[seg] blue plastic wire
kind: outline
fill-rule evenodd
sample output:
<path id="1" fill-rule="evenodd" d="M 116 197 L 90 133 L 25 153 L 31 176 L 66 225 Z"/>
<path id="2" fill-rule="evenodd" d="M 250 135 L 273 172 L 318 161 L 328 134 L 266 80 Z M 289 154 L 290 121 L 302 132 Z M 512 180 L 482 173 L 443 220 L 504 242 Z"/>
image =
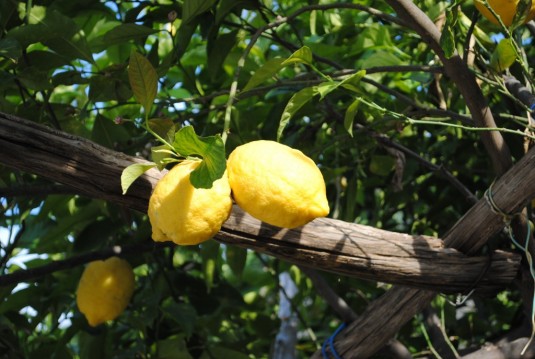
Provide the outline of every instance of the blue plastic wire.
<path id="1" fill-rule="evenodd" d="M 322 346 L 322 355 L 324 359 L 329 359 L 329 356 L 327 352 L 327 345 L 331 346 L 330 347 L 331 352 L 335 359 L 342 359 L 338 353 L 337 352 L 334 346 L 334 340 L 337 335 L 346 327 L 346 323 L 342 323 L 333 333 L 330 337 L 325 340 Z"/>

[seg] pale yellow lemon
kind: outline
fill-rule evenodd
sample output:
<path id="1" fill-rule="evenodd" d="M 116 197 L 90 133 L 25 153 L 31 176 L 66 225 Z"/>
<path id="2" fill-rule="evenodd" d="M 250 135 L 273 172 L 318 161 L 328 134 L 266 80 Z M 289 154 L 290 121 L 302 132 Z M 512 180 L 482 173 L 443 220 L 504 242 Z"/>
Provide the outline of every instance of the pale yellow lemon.
<path id="1" fill-rule="evenodd" d="M 486 0 L 490 6 L 500 17 L 505 26 L 509 27 L 512 23 L 516 13 L 517 13 L 517 5 L 520 0 Z M 493 23 L 497 25 L 500 23 L 493 14 L 489 11 L 481 0 L 474 0 L 474 5 L 480 12 L 483 16 Z M 535 2 L 534 0 L 528 14 L 524 21 L 525 22 L 529 21 L 535 18 Z"/>
<path id="2" fill-rule="evenodd" d="M 90 262 L 85 269 L 80 279 L 76 295 L 76 300 L 78 308 L 85 316 L 88 322 L 92 326 L 96 326 L 109 320 L 113 320 L 119 316 L 126 308 L 134 291 L 135 280 L 133 271 L 129 263 L 125 260 L 118 257 L 111 257 L 105 260 L 101 260 Z"/>
<path id="3" fill-rule="evenodd" d="M 190 181 L 190 173 L 202 162 L 188 160 L 176 165 L 157 183 L 149 201 L 148 215 L 152 228 L 152 237 L 154 241 L 171 241 L 180 245 L 194 245 L 212 238 L 219 230 L 230 214 L 232 206 L 230 185 L 225 171 L 223 177 L 215 181 L 210 189 L 194 188 Z"/>
<path id="4" fill-rule="evenodd" d="M 329 207 L 326 195 L 326 186 L 321 172 L 314 162 L 300 151 L 274 141 L 258 140 L 239 146 L 230 154 L 227 163 L 228 176 L 234 199 L 240 207 L 254 217 L 269 224 L 280 227 L 293 228 L 301 226 L 318 217 L 326 216 L 329 212 Z"/>

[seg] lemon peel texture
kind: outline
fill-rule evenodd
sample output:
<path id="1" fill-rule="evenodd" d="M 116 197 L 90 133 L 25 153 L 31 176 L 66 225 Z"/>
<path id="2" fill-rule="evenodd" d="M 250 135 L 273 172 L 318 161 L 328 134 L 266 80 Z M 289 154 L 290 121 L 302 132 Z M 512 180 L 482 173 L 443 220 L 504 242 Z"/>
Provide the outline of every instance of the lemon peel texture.
<path id="1" fill-rule="evenodd" d="M 232 208 L 231 192 L 226 171 L 223 177 L 215 181 L 210 189 L 194 188 L 190 181 L 190 173 L 199 165 L 201 161 L 185 161 L 173 167 L 157 184 L 149 201 L 148 215 L 152 228 L 152 237 L 154 241 L 171 241 L 180 245 L 194 245 L 212 238 L 220 229 L 229 216 Z"/>
<path id="2" fill-rule="evenodd" d="M 489 5 L 500 17 L 505 26 L 509 27 L 512 23 L 515 16 L 517 12 L 517 7 L 519 0 L 487 0 Z M 474 3 L 475 6 L 481 14 L 491 22 L 499 26 L 499 22 L 493 14 L 489 11 L 481 0 L 475 0 Z M 535 18 L 535 1 L 534 1 L 528 14 L 523 23 L 525 23 Z"/>
<path id="3" fill-rule="evenodd" d="M 135 280 L 133 271 L 129 263 L 125 260 L 118 257 L 111 257 L 105 260 L 101 260 L 90 262 L 85 269 L 80 279 L 76 295 L 76 300 L 78 308 L 85 316 L 88 322 L 92 326 L 96 326 L 110 320 L 116 319 L 126 308 L 134 291 Z"/>
<path id="4" fill-rule="evenodd" d="M 231 188 L 235 200 L 240 207 L 254 217 L 267 223 L 278 227 L 293 228 L 301 226 L 318 217 L 326 216 L 329 212 L 325 183 L 322 174 L 314 162 L 300 151 L 274 141 L 258 140 L 237 147 L 230 155 L 227 162 L 227 169 Z"/>

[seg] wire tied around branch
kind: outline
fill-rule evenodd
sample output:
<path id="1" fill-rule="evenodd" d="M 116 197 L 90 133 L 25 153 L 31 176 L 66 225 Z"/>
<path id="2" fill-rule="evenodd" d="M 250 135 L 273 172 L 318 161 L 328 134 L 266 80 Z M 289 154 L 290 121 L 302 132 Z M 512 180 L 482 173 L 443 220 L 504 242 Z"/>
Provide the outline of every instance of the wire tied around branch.
<path id="1" fill-rule="evenodd" d="M 322 355 L 324 359 L 329 359 L 329 355 L 327 353 L 327 346 L 330 346 L 330 349 L 335 359 L 342 359 L 340 355 L 337 352 L 334 345 L 334 341 L 336 336 L 346 327 L 346 323 L 344 321 L 333 333 L 330 337 L 325 340 L 323 344 L 321 349 Z"/>
<path id="2" fill-rule="evenodd" d="M 492 196 L 492 186 L 494 183 L 493 181 L 485 193 L 485 199 L 491 210 L 493 212 L 498 215 L 502 216 L 504 222 L 506 227 L 505 227 L 512 242 L 516 247 L 523 251 L 529 266 L 530 273 L 534 283 L 534 292 L 532 298 L 532 308 L 531 319 L 532 329 L 530 337 L 520 354 L 523 355 L 535 337 L 535 269 L 533 263 L 533 259 L 528 247 L 531 234 L 531 226 L 529 221 L 526 217 L 527 228 L 527 232 L 524 244 L 520 244 L 515 238 L 511 224 L 512 219 L 518 216 L 524 216 L 521 212 L 512 214 L 509 214 L 499 208 L 496 204 Z"/>

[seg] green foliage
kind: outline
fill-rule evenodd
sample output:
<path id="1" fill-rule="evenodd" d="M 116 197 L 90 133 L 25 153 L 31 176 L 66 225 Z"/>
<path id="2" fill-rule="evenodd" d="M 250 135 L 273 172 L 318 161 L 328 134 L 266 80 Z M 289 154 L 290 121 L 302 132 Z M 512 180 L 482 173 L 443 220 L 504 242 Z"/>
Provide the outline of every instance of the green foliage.
<path id="1" fill-rule="evenodd" d="M 326 180 L 332 218 L 405 233 L 443 235 L 472 205 L 440 171 L 447 170 L 472 192 L 480 195 L 494 179 L 491 163 L 478 137 L 458 86 L 445 75 L 434 51 L 408 27 L 387 16 L 394 13 L 383 1 L 358 1 L 383 13 L 384 18 L 351 6 L 356 2 L 315 1 L 290 0 L 277 2 L 268 0 L 42 1 L 0 0 L 0 110 L 88 139 L 111 149 L 150 160 L 126 168 L 121 179 L 123 193 L 145 171 L 156 166 L 160 171 L 190 156 L 204 161 L 190 177 L 194 186 L 206 188 L 225 173 L 225 158 L 237 145 L 257 139 L 277 140 L 306 152 L 318 164 Z M 9 352 L 9 357 L 110 358 L 267 358 L 281 323 L 276 313 L 279 298 L 278 273 L 289 271 L 299 290 L 291 308 L 299 315 L 298 357 L 310 357 L 341 321 L 298 267 L 274 258 L 212 241 L 193 247 L 157 247 L 126 254 L 136 273 L 136 290 L 130 306 L 116 321 L 91 329 L 76 307 L 74 295 L 83 263 L 64 271 L 54 271 L 23 284 L 0 287 L 0 353 Z M 34 175 L 1 167 L 0 275 L 26 268 L 37 268 L 118 245 L 140 248 L 150 242 L 151 229 L 146 215 L 96 199 L 90 199 Z M 501 42 L 500 29 L 482 20 L 471 29 L 472 2 L 423 0 L 415 2 L 434 22 L 446 15 L 440 45 L 447 57 L 458 53 L 476 74 L 499 127 L 516 159 L 523 154 L 524 129 L 530 128 L 525 107 L 507 91 L 500 76 L 503 71 L 532 83 L 533 36 L 524 26 L 513 27 Z M 441 296 L 433 302 L 456 349 L 475 347 L 516 327 L 521 318 L 521 292 L 512 285 L 493 297 L 476 297 L 460 308 L 451 307 Z M 385 285 L 322 272 L 333 289 L 358 313 L 385 291 Z M 399 333 L 398 339 L 416 355 L 429 353 L 419 316 Z M 509 249 L 511 243 L 498 237 L 490 247 Z M 475 45 L 467 51 L 468 33 L 474 33 Z M 288 20 L 279 26 L 270 26 L 285 16 Z"/>

